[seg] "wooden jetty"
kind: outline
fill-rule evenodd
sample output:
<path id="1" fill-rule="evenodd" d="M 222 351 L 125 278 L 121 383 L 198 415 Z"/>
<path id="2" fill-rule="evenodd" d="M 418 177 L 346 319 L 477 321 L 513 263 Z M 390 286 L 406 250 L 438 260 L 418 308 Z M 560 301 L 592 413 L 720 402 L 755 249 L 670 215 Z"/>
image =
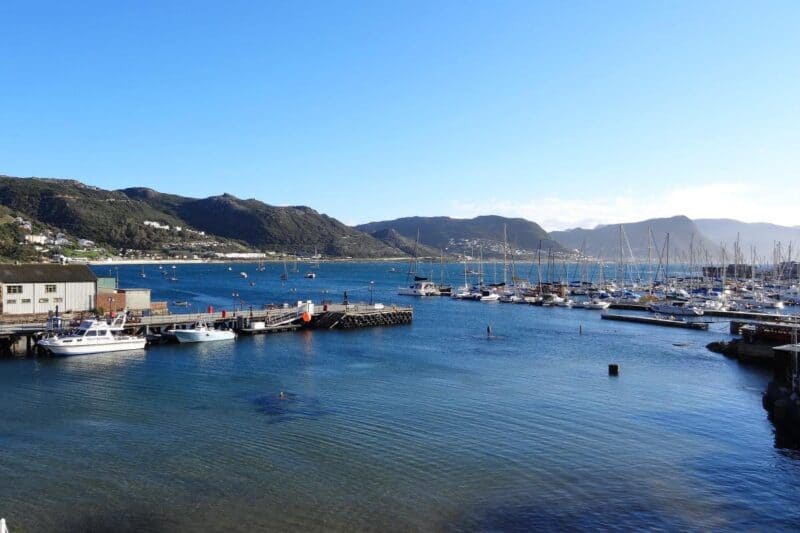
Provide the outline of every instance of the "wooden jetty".
<path id="1" fill-rule="evenodd" d="M 601 319 L 636 323 L 697 330 L 707 330 L 710 325 L 706 322 L 698 322 L 648 316 L 627 315 L 607 313 L 601 314 Z"/>
<path id="2" fill-rule="evenodd" d="M 385 306 L 381 304 L 340 304 L 324 303 L 316 306 L 310 302 L 298 302 L 297 306 L 286 306 L 228 312 L 172 314 L 153 316 L 133 317 L 126 322 L 125 329 L 127 333 L 146 336 L 151 344 L 175 342 L 171 330 L 187 328 L 198 322 L 203 322 L 213 327 L 231 329 L 243 335 L 250 335 L 294 331 L 302 328 L 311 329 L 349 329 L 410 324 L 413 319 L 413 308 L 409 306 Z M 35 351 L 38 340 L 48 333 L 45 322 L 20 324 L 0 324 L 0 353 L 11 356 L 17 343 L 25 338 L 25 352 L 30 355 Z M 76 321 L 81 317 L 74 317 Z"/>

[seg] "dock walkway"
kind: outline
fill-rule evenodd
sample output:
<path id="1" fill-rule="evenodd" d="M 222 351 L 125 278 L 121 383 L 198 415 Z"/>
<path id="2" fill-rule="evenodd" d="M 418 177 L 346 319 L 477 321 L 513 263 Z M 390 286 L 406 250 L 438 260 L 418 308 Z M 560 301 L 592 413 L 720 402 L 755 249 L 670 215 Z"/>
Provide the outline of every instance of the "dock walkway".
<path id="1" fill-rule="evenodd" d="M 397 325 L 411 323 L 413 319 L 413 308 L 409 306 L 384 306 L 380 304 L 331 304 L 313 305 L 313 312 L 308 314 L 309 302 L 301 302 L 296 306 L 241 310 L 230 312 L 172 314 L 153 316 L 135 317 L 126 322 L 124 330 L 131 334 L 146 336 L 151 342 L 170 342 L 170 330 L 187 328 L 198 322 L 203 322 L 216 328 L 232 329 L 243 334 L 254 334 L 296 330 L 301 328 L 316 329 L 348 329 Z M 48 333 L 45 322 L 15 324 L 0 324 L 0 351 L 7 355 L 12 354 L 15 344 L 24 338 L 26 353 L 31 354 L 36 347 L 36 342 Z"/>

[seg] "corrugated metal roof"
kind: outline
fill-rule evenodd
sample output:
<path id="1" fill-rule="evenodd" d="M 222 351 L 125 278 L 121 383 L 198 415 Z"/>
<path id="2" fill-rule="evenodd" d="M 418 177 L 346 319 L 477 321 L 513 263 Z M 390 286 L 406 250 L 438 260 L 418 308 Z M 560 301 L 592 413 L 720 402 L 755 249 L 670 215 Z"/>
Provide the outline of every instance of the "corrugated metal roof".
<path id="1" fill-rule="evenodd" d="M 0 283 L 36 283 L 59 282 L 95 282 L 97 278 L 92 270 L 86 265 L 33 264 L 22 264 L 18 265 L 2 264 L 0 268 Z"/>

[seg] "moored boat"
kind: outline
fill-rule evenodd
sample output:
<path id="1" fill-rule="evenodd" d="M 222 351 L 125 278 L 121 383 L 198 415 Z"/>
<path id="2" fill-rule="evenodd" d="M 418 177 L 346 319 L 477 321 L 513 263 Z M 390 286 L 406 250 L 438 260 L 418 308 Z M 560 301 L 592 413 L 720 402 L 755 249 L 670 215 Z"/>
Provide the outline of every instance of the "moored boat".
<path id="1" fill-rule="evenodd" d="M 236 335 L 232 330 L 219 330 L 209 326 L 203 322 L 198 322 L 190 328 L 182 329 L 175 329 L 170 331 L 177 339 L 181 343 L 189 343 L 215 341 L 226 340 L 231 340 L 235 339 Z"/>
<path id="2" fill-rule="evenodd" d="M 693 305 L 690 305 L 689 302 L 681 300 L 673 300 L 659 303 L 652 303 L 648 308 L 653 312 L 673 316 L 702 316 L 704 313 L 702 309 Z"/>
<path id="3" fill-rule="evenodd" d="M 400 287 L 398 290 L 398 295 L 415 296 L 432 296 L 439 295 L 439 292 L 435 284 L 424 278 L 422 279 L 417 279 L 413 284 L 406 287 Z"/>
<path id="4" fill-rule="evenodd" d="M 57 334 L 40 340 L 38 345 L 55 355 L 81 355 L 144 349 L 146 342 L 145 337 L 122 334 L 126 319 L 126 314 L 122 313 L 109 324 L 104 320 L 83 320 L 75 331 L 64 335 Z"/>
<path id="5" fill-rule="evenodd" d="M 599 299 L 594 299 L 583 302 L 580 306 L 586 309 L 599 310 L 605 310 L 610 306 L 610 302 Z"/>

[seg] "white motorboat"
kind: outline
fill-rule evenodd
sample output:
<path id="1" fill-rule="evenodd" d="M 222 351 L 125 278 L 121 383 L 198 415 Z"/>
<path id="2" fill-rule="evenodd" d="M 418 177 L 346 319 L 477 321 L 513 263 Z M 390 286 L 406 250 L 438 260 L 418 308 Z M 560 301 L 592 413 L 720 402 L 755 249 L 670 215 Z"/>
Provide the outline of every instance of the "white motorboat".
<path id="1" fill-rule="evenodd" d="M 316 277 L 316 273 L 312 272 L 308 272 L 305 274 L 305 278 L 310 279 L 315 279 Z"/>
<path id="2" fill-rule="evenodd" d="M 547 293 L 542 295 L 542 305 L 548 307 L 561 305 L 564 301 L 564 298 L 552 293 Z"/>
<path id="3" fill-rule="evenodd" d="M 457 291 L 452 293 L 451 294 L 451 298 L 456 299 L 463 300 L 467 300 L 474 299 L 473 293 L 468 289 L 462 288 Z"/>
<path id="4" fill-rule="evenodd" d="M 604 310 L 609 308 L 610 302 L 599 299 L 591 299 L 593 300 L 586 301 L 582 303 L 582 307 L 586 309 L 599 310 Z"/>
<path id="5" fill-rule="evenodd" d="M 434 282 L 426 280 L 416 280 L 413 285 L 406 287 L 402 287 L 398 289 L 398 295 L 415 296 L 434 296 L 440 294 Z"/>
<path id="6" fill-rule="evenodd" d="M 241 278 L 246 279 L 248 278 L 248 274 L 246 272 L 242 271 L 239 275 Z"/>
<path id="7" fill-rule="evenodd" d="M 55 355 L 80 355 L 144 349 L 146 342 L 145 337 L 122 334 L 127 314 L 122 313 L 109 324 L 103 320 L 84 320 L 75 331 L 64 335 L 57 334 L 40 340 L 38 345 Z"/>
<path id="8" fill-rule="evenodd" d="M 500 301 L 500 295 L 494 291 L 483 289 L 480 293 L 479 301 L 486 302 Z"/>
<path id="9" fill-rule="evenodd" d="M 225 330 L 215 329 L 202 322 L 198 322 L 190 328 L 169 330 L 177 338 L 180 343 L 189 343 L 228 340 L 233 340 L 236 336 L 235 332 L 231 330 Z"/>
<path id="10" fill-rule="evenodd" d="M 702 309 L 693 305 L 688 302 L 680 300 L 674 300 L 658 303 L 652 303 L 648 308 L 653 312 L 661 314 L 679 316 L 702 316 L 704 313 Z"/>

